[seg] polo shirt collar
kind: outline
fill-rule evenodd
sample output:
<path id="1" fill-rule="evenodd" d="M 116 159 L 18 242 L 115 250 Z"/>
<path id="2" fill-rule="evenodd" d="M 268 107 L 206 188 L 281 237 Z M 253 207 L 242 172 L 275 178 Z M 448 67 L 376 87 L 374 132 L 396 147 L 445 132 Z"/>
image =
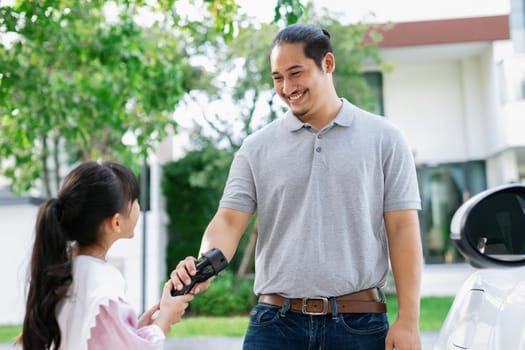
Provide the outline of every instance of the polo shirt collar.
<path id="1" fill-rule="evenodd" d="M 293 132 L 303 128 L 304 124 L 304 123 L 291 112 L 291 110 L 288 110 L 284 116 L 284 122 L 285 124 L 287 129 L 291 132 Z"/>
<path id="2" fill-rule="evenodd" d="M 350 127 L 355 117 L 354 112 L 356 107 L 349 102 L 344 98 L 341 98 L 342 102 L 342 104 L 341 108 L 336 117 L 335 119 L 334 117 L 333 123 L 345 127 Z"/>
<path id="3" fill-rule="evenodd" d="M 340 110 L 334 119 L 332 123 L 345 127 L 350 127 L 354 119 L 354 110 L 356 107 L 350 103 L 344 98 L 342 98 L 342 106 Z M 304 127 L 305 123 L 303 122 L 292 113 L 289 109 L 284 116 L 284 122 L 287 128 L 291 132 L 296 131 Z"/>

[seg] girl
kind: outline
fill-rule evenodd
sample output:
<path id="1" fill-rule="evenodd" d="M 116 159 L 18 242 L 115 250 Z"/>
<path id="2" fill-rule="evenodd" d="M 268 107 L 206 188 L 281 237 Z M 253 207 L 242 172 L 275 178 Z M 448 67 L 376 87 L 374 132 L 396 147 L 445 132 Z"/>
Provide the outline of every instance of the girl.
<path id="1" fill-rule="evenodd" d="M 173 288 L 171 280 L 166 283 L 160 301 L 138 320 L 133 310 L 124 297 L 125 283 L 119 271 L 106 262 L 106 254 L 114 242 L 121 238 L 132 238 L 139 215 L 139 206 L 137 202 L 139 187 L 136 177 L 126 166 L 113 162 L 91 162 L 83 163 L 73 170 L 65 179 L 57 198 L 49 199 L 40 207 L 36 223 L 36 234 L 32 255 L 29 288 L 22 334 L 19 340 L 24 349 L 84 350 L 89 349 L 163 349 L 165 335 L 173 324 L 179 321 L 193 296 L 189 295 L 171 297 L 170 292 Z"/>

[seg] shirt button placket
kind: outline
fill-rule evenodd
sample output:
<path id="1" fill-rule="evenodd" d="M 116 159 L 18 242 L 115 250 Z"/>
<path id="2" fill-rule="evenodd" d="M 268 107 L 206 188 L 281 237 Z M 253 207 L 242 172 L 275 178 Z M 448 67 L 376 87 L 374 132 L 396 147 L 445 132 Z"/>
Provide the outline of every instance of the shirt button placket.
<path id="1" fill-rule="evenodd" d="M 321 142 L 320 140 L 322 137 L 320 133 L 318 133 L 316 137 L 316 146 L 315 150 L 318 154 L 319 153 L 322 151 Z"/>

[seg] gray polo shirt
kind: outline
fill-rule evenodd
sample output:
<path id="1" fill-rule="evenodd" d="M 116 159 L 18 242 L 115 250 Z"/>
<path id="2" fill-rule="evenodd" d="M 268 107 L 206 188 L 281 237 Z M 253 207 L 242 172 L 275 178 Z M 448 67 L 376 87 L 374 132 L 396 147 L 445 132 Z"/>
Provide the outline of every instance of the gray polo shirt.
<path id="1" fill-rule="evenodd" d="M 247 137 L 233 160 L 220 207 L 258 214 L 258 235 L 255 256 L 255 279 L 254 290 L 255 294 L 276 293 L 289 297 L 337 296 L 369 288 L 384 286 L 389 266 L 387 244 L 382 214 L 387 211 L 411 209 L 421 209 L 415 167 L 411 152 L 401 132 L 387 120 L 362 110 L 344 100 L 342 108 L 334 120 L 320 131 L 302 122 L 290 112 Z"/>

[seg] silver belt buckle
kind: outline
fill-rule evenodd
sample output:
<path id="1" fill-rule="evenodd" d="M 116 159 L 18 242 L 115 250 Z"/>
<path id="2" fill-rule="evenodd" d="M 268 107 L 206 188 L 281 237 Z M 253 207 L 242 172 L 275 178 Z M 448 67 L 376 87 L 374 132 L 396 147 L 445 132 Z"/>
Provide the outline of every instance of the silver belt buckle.
<path id="1" fill-rule="evenodd" d="M 326 315 L 328 312 L 328 298 L 324 297 L 314 297 L 310 298 L 303 298 L 302 301 L 302 312 L 303 314 L 312 315 Z M 323 310 L 320 312 L 311 312 L 307 311 L 307 304 L 308 300 L 319 300 L 323 302 Z"/>

